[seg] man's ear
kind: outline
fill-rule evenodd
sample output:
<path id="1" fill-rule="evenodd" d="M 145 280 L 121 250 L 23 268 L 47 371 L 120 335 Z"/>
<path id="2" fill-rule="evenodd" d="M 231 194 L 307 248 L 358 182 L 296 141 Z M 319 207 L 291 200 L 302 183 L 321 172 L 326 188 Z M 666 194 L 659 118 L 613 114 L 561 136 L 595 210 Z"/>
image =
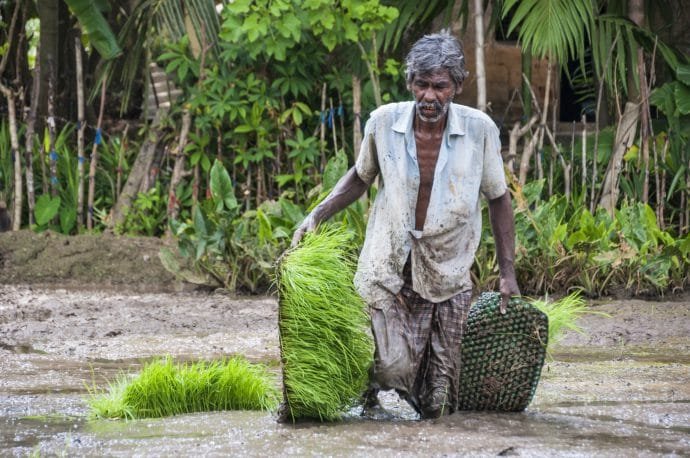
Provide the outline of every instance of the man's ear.
<path id="1" fill-rule="evenodd" d="M 456 90 L 455 95 L 457 96 L 461 94 L 462 92 L 463 87 L 463 83 L 461 80 L 456 86 Z"/>

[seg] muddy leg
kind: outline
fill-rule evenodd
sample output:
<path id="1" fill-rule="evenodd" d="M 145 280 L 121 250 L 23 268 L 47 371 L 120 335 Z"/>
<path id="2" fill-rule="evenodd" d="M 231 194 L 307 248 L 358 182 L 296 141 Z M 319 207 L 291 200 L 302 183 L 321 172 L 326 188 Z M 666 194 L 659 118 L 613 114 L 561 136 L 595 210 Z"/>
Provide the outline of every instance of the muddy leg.
<path id="1" fill-rule="evenodd" d="M 421 411 L 423 418 L 436 418 L 442 415 L 454 412 L 457 407 L 457 393 L 461 372 L 460 361 L 462 338 L 465 328 L 471 297 L 469 293 L 462 293 L 446 301 L 435 305 L 430 338 L 426 355 L 426 368 L 421 385 L 419 389 L 421 397 Z"/>

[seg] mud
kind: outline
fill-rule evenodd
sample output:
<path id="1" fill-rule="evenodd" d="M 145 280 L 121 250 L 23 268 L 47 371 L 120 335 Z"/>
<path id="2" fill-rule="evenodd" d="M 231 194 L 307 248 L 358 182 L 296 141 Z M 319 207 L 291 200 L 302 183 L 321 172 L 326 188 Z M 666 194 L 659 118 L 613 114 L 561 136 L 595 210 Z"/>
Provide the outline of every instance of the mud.
<path id="1" fill-rule="evenodd" d="M 317 456 L 635 456 L 690 456 L 690 299 L 682 297 L 653 301 L 599 301 L 591 306 L 612 316 L 590 315 L 579 321 L 586 333 L 566 333 L 546 365 L 533 402 L 525 413 L 511 414 L 464 412 L 436 420 L 417 420 L 413 412 L 391 392 L 382 394 L 384 409 L 375 417 L 362 417 L 356 408 L 343 422 L 331 424 L 306 423 L 295 425 L 277 424 L 273 412 L 216 412 L 140 421 L 89 421 L 87 401 L 90 389 L 104 389 L 122 372 L 136 372 L 147 359 L 169 354 L 179 360 L 213 359 L 237 354 L 268 364 L 280 384 L 276 299 L 272 297 L 239 297 L 216 292 L 189 291 L 158 266 L 153 257 L 161 245 L 159 241 L 113 239 L 78 255 L 81 240 L 48 234 L 45 246 L 26 236 L 37 247 L 30 256 L 31 246 L 9 249 L 7 234 L 0 234 L 0 431 L 0 456 L 168 456 L 172 455 Z M 35 261 L 52 252 L 54 243 L 63 243 L 58 252 L 75 249 L 74 258 L 119 259 L 111 265 L 93 262 L 83 273 L 75 268 L 68 274 L 54 266 L 49 276 Z M 111 277 L 132 271 L 132 264 L 137 265 L 138 275 Z M 24 277 L 30 265 L 37 277 Z M 107 248 L 116 253 L 107 258 Z M 89 275 L 89 271 L 109 274 Z"/>

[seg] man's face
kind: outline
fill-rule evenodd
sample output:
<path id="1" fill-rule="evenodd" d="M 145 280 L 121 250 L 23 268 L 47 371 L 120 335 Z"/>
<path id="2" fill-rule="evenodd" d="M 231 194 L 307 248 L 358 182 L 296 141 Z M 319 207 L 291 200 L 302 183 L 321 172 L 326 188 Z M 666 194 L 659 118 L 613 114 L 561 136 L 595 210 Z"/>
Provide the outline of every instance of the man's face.
<path id="1" fill-rule="evenodd" d="M 431 73 L 415 75 L 411 84 L 411 88 L 416 104 L 416 113 L 420 120 L 433 123 L 437 122 L 444 118 L 455 95 L 461 88 L 456 86 L 447 69 L 440 69 Z"/>

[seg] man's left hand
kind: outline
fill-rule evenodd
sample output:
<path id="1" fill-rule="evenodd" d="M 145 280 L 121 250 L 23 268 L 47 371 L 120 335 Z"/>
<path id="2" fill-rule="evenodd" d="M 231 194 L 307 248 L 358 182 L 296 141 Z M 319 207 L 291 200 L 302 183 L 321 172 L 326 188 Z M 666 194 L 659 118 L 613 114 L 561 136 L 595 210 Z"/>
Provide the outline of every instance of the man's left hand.
<path id="1" fill-rule="evenodd" d="M 501 296 L 500 311 L 501 314 L 505 314 L 511 297 L 516 296 L 520 296 L 520 291 L 516 280 L 514 276 L 509 277 L 500 277 L 500 292 Z"/>

